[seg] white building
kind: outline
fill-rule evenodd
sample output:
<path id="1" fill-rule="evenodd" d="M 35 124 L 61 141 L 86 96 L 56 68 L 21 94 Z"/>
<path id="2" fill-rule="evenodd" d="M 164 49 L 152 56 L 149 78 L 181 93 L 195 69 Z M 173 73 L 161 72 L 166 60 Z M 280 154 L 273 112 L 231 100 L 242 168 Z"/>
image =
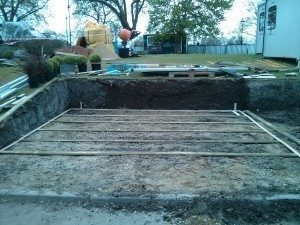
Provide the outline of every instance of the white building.
<path id="1" fill-rule="evenodd" d="M 265 57 L 270 57 L 291 58 L 295 59 L 300 60 L 300 0 L 266 0 L 264 4 L 263 4 L 258 7 L 258 21 L 257 25 L 256 48 L 256 53 L 261 54 Z"/>

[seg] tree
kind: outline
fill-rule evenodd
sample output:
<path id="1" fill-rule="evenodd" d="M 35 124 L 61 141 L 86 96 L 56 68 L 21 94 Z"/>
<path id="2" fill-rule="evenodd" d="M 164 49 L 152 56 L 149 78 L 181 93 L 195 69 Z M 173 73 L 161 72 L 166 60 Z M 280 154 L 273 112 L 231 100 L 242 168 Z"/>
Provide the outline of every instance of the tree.
<path id="1" fill-rule="evenodd" d="M 146 1 L 147 0 L 131 0 L 130 7 L 131 22 L 132 26 L 130 26 L 128 18 L 128 11 L 127 0 L 89 0 L 89 2 L 92 2 L 102 4 L 106 7 L 115 15 L 116 15 L 121 24 L 123 28 L 130 30 L 136 30 L 137 25 L 140 13 L 141 13 L 145 5 Z"/>
<path id="2" fill-rule="evenodd" d="M 256 36 L 256 32 L 255 32 L 257 24 L 257 10 L 259 5 L 263 3 L 263 1 L 261 0 L 248 0 L 248 1 L 244 3 L 244 5 L 246 8 L 248 12 L 248 15 L 243 19 L 244 23 L 241 25 L 239 26 L 243 26 L 242 29 L 245 34 L 250 36 L 255 37 Z M 239 30 L 241 30 L 241 27 L 239 27 Z"/>
<path id="3" fill-rule="evenodd" d="M 224 11 L 230 8 L 233 0 L 213 0 L 215 1 L 207 0 L 149 0 L 149 19 L 148 32 L 159 32 L 161 39 L 182 40 L 186 39 L 187 33 L 193 37 L 200 36 L 215 36 L 219 33 L 218 24 L 224 17 Z"/>
<path id="4" fill-rule="evenodd" d="M 112 19 L 111 16 L 112 13 L 111 13 L 110 9 L 105 6 L 104 4 L 97 2 L 91 2 L 84 0 L 73 0 L 75 4 L 75 10 L 73 13 L 74 15 L 82 17 L 90 18 L 94 20 L 98 23 L 106 24 L 108 21 L 108 19 Z"/>
<path id="5" fill-rule="evenodd" d="M 18 21 L 22 21 L 34 18 L 34 19 L 39 20 L 43 20 L 44 16 L 39 12 L 46 7 L 49 1 L 50 0 L 0 0 L 0 18 L 4 21 L 9 22 Z"/>

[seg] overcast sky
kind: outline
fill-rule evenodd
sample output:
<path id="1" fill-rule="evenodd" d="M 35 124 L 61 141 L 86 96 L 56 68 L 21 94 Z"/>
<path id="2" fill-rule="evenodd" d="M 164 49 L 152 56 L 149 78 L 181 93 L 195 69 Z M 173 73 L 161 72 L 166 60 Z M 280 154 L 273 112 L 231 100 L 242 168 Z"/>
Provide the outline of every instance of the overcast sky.
<path id="1" fill-rule="evenodd" d="M 235 1 L 231 10 L 225 13 L 225 21 L 221 22 L 220 27 L 221 32 L 226 36 L 230 36 L 233 31 L 236 30 L 240 23 L 240 21 L 248 15 L 247 11 L 243 4 L 249 0 L 235 0 Z M 51 13 L 52 17 L 48 19 L 49 29 L 54 31 L 64 33 L 66 28 L 67 4 L 67 0 L 50 0 L 49 13 Z M 143 33 L 145 33 L 146 29 L 146 25 L 148 22 L 147 15 L 141 15 L 138 25 L 137 29 Z M 77 27 L 75 18 L 71 15 L 72 23 L 73 31 L 76 25 Z M 256 0 L 254 1 L 260 1 Z"/>

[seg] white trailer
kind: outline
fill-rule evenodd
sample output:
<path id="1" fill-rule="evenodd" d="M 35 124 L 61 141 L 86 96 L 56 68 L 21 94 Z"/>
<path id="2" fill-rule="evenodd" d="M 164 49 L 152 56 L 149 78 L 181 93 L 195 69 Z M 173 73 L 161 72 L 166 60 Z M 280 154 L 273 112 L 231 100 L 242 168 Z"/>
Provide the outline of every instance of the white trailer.
<path id="1" fill-rule="evenodd" d="M 258 8 L 258 20 L 257 25 L 256 48 L 256 53 L 261 54 L 265 57 L 290 58 L 300 60 L 300 0 L 266 0 L 264 4 L 260 5 Z"/>

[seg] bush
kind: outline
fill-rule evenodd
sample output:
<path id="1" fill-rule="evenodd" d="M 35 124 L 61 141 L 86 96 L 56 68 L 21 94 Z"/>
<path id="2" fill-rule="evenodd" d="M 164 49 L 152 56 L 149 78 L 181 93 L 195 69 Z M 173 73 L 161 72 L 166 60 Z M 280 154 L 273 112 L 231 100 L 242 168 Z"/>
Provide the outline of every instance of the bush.
<path id="1" fill-rule="evenodd" d="M 45 62 L 44 66 L 44 70 L 46 81 L 49 81 L 54 78 L 54 66 L 52 60 L 48 59 Z"/>
<path id="2" fill-rule="evenodd" d="M 14 57 L 14 51 L 10 50 L 7 51 L 3 54 L 4 58 L 11 59 Z"/>
<path id="3" fill-rule="evenodd" d="M 77 65 L 82 66 L 87 65 L 88 60 L 87 57 L 83 56 L 78 56 L 77 59 Z"/>
<path id="4" fill-rule="evenodd" d="M 77 62 L 77 57 L 73 56 L 67 56 L 63 58 L 63 64 L 74 64 L 74 66 Z"/>
<path id="5" fill-rule="evenodd" d="M 36 39 L 38 40 L 31 40 L 25 41 L 21 43 L 21 48 L 25 49 L 29 54 L 34 55 L 39 55 L 41 50 L 42 48 L 44 53 L 45 54 L 50 55 L 54 55 L 55 50 L 59 49 L 59 48 L 63 47 L 63 42 L 59 40 L 40 39 Z"/>
<path id="6" fill-rule="evenodd" d="M 45 65 L 45 71 L 48 73 L 52 73 L 54 69 L 54 65 L 52 61 L 53 60 L 47 59 L 45 62 L 44 67 Z"/>
<path id="7" fill-rule="evenodd" d="M 60 56 L 54 56 L 52 59 L 56 60 L 59 64 L 59 65 L 64 63 L 64 58 Z"/>
<path id="8" fill-rule="evenodd" d="M 101 62 L 102 59 L 101 58 L 99 55 L 92 55 L 90 58 L 90 62 L 98 62 L 96 63 Z"/>
<path id="9" fill-rule="evenodd" d="M 37 87 L 42 83 L 45 81 L 44 72 L 45 62 L 45 58 L 42 52 L 40 54 L 36 55 L 25 52 L 20 59 L 18 63 L 19 66 L 25 74 L 27 74 L 29 79 L 28 82 L 30 87 L 33 88 Z"/>
<path id="10" fill-rule="evenodd" d="M 58 71 L 60 66 L 60 63 L 55 59 L 57 58 L 49 58 L 51 59 L 47 59 L 53 64 L 53 69 L 54 71 Z"/>

